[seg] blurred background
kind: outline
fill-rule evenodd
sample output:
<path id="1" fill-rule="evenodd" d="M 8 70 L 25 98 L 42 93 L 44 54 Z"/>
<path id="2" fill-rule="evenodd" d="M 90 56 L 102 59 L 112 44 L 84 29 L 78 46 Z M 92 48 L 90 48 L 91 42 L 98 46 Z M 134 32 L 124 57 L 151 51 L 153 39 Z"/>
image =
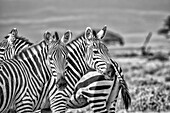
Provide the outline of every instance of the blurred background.
<path id="1" fill-rule="evenodd" d="M 9 33 L 12 28 L 16 27 L 18 30 L 20 35 L 25 37 L 31 41 L 36 43 L 43 39 L 43 33 L 47 30 L 58 31 L 61 37 L 66 30 L 70 29 L 73 33 L 73 38 L 79 35 L 89 26 L 95 29 L 101 29 L 104 25 L 108 25 L 108 33 L 106 38 L 104 41 L 110 50 L 112 58 L 116 60 L 123 69 L 125 77 L 129 87 L 132 98 L 132 104 L 131 111 L 152 111 L 157 112 L 161 111 L 164 112 L 170 111 L 170 88 L 169 84 L 170 80 L 170 63 L 169 59 L 170 53 L 170 39 L 166 36 L 169 32 L 166 25 L 165 27 L 165 22 L 170 14 L 170 0 L 0 0 L 0 40 L 3 40 L 5 35 Z M 117 110 L 124 109 L 120 99 Z M 162 92 L 162 94 L 158 93 Z"/>

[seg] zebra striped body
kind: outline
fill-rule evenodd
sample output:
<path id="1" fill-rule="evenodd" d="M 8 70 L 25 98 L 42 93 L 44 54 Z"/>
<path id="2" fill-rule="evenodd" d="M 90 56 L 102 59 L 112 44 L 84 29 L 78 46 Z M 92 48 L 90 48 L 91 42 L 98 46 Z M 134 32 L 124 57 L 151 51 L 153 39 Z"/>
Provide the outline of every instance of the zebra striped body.
<path id="1" fill-rule="evenodd" d="M 1 73 L 1 80 L 4 82 L 1 82 L 1 87 L 3 92 L 1 96 L 1 103 L 0 110 L 1 112 L 6 111 L 4 110 L 9 108 L 12 103 L 15 103 L 17 112 L 23 112 L 28 110 L 28 112 L 31 112 L 32 108 L 32 106 L 36 104 L 37 103 L 33 103 L 40 97 L 40 92 L 42 89 L 43 84 L 50 78 L 50 73 L 48 69 L 47 65 L 45 65 L 46 61 L 45 60 L 45 56 L 41 56 L 41 58 L 38 58 L 38 55 L 42 55 L 37 51 L 41 51 L 42 47 L 45 47 L 45 43 L 42 43 L 41 46 L 36 47 L 38 48 L 29 48 L 28 50 L 21 53 L 13 59 L 9 60 L 5 60 L 1 66 L 0 75 Z M 27 103 L 31 103 L 23 107 L 22 109 L 21 105 L 22 107 L 24 104 L 24 102 Z M 10 86 L 10 83 L 14 83 L 12 84 Z M 33 53 L 36 53 L 34 56 Z M 10 93 L 13 92 L 13 95 Z M 48 51 L 46 50 L 45 50 L 46 52 Z M 36 70 L 39 69 L 39 71 Z M 39 83 L 36 82 L 39 81 Z M 6 87 L 9 86 L 9 88 Z M 19 80 L 14 80 L 17 79 Z M 9 91 L 11 92 L 7 92 L 8 91 Z M 8 99 L 10 100 L 5 100 Z"/>
<path id="2" fill-rule="evenodd" d="M 50 49 L 56 46 L 56 42 L 50 42 L 51 33 L 46 33 L 46 35 L 45 40 L 36 45 L 33 46 L 19 53 L 19 55 L 15 56 L 14 55 L 14 59 L 6 60 L 1 64 L 0 71 L 0 112 L 7 112 L 11 105 L 14 104 L 15 107 L 17 112 L 32 112 L 40 97 L 44 86 L 50 78 L 52 75 L 49 69 L 48 63 L 48 56 Z"/>
<path id="3" fill-rule="evenodd" d="M 104 75 L 100 73 L 95 70 L 93 70 L 84 75 L 76 85 L 76 87 L 74 91 L 74 96 L 73 94 L 68 104 L 69 107 L 74 109 L 76 108 L 85 107 L 86 105 L 90 105 L 91 110 L 95 113 L 107 113 L 106 104 L 111 92 L 114 79 L 107 79 Z M 83 103 L 85 104 L 83 105 L 80 104 L 81 99 L 85 99 L 83 98 L 87 99 L 87 103 Z"/>
<path id="4" fill-rule="evenodd" d="M 18 36 L 18 32 L 16 28 L 13 28 L 10 33 L 11 34 L 9 34 L 6 36 L 5 37 L 6 39 L 1 42 L 0 45 L 0 61 L 2 61 L 8 59 L 12 59 L 15 55 L 19 54 L 22 50 L 28 48 L 28 47 L 33 45 L 34 44 L 28 41 L 28 40 L 23 37 Z"/>

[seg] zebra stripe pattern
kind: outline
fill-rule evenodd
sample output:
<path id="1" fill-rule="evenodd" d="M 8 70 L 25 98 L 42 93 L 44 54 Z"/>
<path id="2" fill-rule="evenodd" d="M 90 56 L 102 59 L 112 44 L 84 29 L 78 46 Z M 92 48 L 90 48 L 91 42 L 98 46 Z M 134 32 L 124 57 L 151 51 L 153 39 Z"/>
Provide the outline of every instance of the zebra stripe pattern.
<path id="1" fill-rule="evenodd" d="M 66 43 L 67 43 L 71 40 L 72 36 L 72 32 L 69 30 L 65 32 L 61 39 L 60 40 L 57 32 L 54 33 L 56 34 L 52 36 L 57 38 L 55 39 L 59 39 L 58 45 L 54 46 L 50 50 L 52 51 L 49 51 L 50 55 L 49 56 L 50 69 L 53 74 L 53 75 L 50 79 L 45 85 L 41 98 L 38 103 L 39 105 L 36 106 L 36 109 L 43 109 L 50 106 L 50 104 L 53 105 L 55 105 L 54 100 L 55 100 L 54 96 L 56 95 L 57 90 L 59 90 L 64 89 L 66 84 L 65 80 L 63 80 L 64 64 L 65 66 L 66 59 L 68 52 L 66 47 Z M 44 105 L 43 104 L 43 103 L 49 103 Z M 61 49 L 56 49 L 59 48 Z M 39 107 L 40 106 L 42 107 Z"/>
<path id="2" fill-rule="evenodd" d="M 18 36 L 18 30 L 15 28 L 13 28 L 10 33 L 6 36 L 5 35 L 5 40 L 3 40 L 0 44 L 0 61 L 2 61 L 8 59 L 12 59 L 15 55 L 19 54 L 22 50 L 27 48 L 28 47 L 33 45 L 34 44 L 28 41 L 28 40 L 23 37 Z"/>
<path id="3" fill-rule="evenodd" d="M 1 66 L 0 71 L 0 100 L 0 112 L 7 112 L 9 108 L 13 105 L 15 106 L 17 112 L 31 112 L 33 111 L 33 107 L 37 104 L 37 101 L 40 97 L 44 84 L 49 80 L 52 75 L 47 64 L 48 59 L 47 58 L 49 53 L 50 46 L 53 48 L 56 44 L 56 40 L 52 38 L 51 37 L 51 33 L 48 32 L 44 34 L 44 36 L 45 40 L 36 45 L 33 46 L 19 53 L 20 54 L 14 57 L 14 58 L 9 60 L 5 60 Z M 59 49 L 61 48 L 57 48 L 55 49 Z"/>

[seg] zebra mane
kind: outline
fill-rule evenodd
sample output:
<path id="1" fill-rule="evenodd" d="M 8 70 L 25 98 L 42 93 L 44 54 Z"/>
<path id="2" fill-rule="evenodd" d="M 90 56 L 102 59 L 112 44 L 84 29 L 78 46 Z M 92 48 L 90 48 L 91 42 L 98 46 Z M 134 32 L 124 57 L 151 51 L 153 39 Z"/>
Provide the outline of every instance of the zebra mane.
<path id="1" fill-rule="evenodd" d="M 124 104 L 126 110 L 128 110 L 128 109 L 131 104 L 131 98 L 127 84 L 125 80 L 124 81 L 124 76 L 120 76 L 122 77 L 122 81 L 119 81 L 121 89 L 121 93 Z M 118 66 L 117 62 L 116 62 L 111 59 L 111 61 L 116 67 L 116 68 L 118 71 L 118 73 L 122 73 L 119 71 L 122 71 L 120 67 L 120 70 L 117 69 L 118 67 Z"/>

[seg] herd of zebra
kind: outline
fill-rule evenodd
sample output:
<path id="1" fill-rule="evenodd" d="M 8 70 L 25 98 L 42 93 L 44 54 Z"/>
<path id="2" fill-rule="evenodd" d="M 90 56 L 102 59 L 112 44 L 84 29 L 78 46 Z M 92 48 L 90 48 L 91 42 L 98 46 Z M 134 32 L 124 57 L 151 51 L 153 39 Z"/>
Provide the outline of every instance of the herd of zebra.
<path id="1" fill-rule="evenodd" d="M 130 106 L 131 100 L 127 85 L 124 79 L 123 73 L 121 69 L 116 62 L 112 59 L 110 57 L 108 48 L 103 44 L 101 39 L 104 38 L 107 31 L 107 27 L 105 25 L 98 33 L 89 27 L 86 28 L 84 35 L 72 39 L 72 32 L 69 30 L 64 33 L 61 38 L 56 31 L 52 34 L 50 31 L 46 31 L 43 35 L 43 40 L 37 44 L 33 44 L 27 39 L 18 35 L 18 30 L 14 27 L 0 44 L 0 112 L 3 113 L 15 112 L 20 113 L 33 113 L 44 112 L 48 107 L 52 113 L 65 113 L 69 109 L 75 109 L 84 107 L 89 106 L 91 110 L 95 113 L 113 113 L 117 110 L 115 109 L 118 95 L 120 90 L 121 92 L 124 103 L 126 110 Z"/>

